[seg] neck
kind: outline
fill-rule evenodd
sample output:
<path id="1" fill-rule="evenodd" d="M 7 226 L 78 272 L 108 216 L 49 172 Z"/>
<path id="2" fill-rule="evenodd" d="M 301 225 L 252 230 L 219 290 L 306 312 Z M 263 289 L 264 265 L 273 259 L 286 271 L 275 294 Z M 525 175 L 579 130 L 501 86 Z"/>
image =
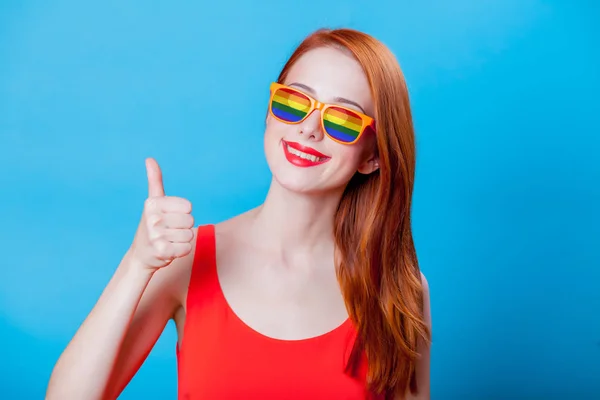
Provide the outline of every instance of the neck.
<path id="1" fill-rule="evenodd" d="M 343 190 L 321 194 L 305 194 L 288 191 L 273 178 L 269 191 L 263 204 L 257 209 L 253 219 L 253 231 L 269 249 L 283 256 L 297 254 L 312 254 L 316 252 L 333 250 L 333 228 L 334 218 Z"/>

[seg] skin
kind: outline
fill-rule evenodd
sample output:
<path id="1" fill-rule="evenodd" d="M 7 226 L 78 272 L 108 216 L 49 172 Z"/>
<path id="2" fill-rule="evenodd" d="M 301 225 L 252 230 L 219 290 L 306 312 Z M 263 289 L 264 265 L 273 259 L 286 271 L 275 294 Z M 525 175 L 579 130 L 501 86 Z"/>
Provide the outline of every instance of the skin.
<path id="1" fill-rule="evenodd" d="M 337 143 L 325 136 L 320 126 L 320 111 L 314 111 L 303 123 L 296 125 L 284 124 L 268 115 L 264 139 L 264 150 L 273 178 L 267 197 L 261 206 L 216 225 L 217 261 L 218 276 L 226 299 L 233 310 L 247 325 L 266 336 L 286 340 L 314 337 L 332 330 L 342 324 L 348 317 L 335 273 L 332 228 L 333 216 L 345 186 L 356 172 L 369 174 L 378 168 L 374 137 L 367 134 L 352 146 Z M 86 398 L 91 399 L 116 398 L 137 371 L 171 318 L 176 322 L 179 344 L 182 339 L 186 312 L 185 303 L 193 258 L 196 231 L 190 201 L 165 195 L 161 171 L 155 160 L 149 158 L 146 162 L 149 191 L 138 230 L 132 244 L 100 298 L 59 359 L 51 376 L 47 392 L 47 399 Z M 319 48 L 306 53 L 292 68 L 285 83 L 297 87 L 320 101 L 340 104 L 373 116 L 374 107 L 367 80 L 359 64 L 345 52 L 330 48 Z M 331 158 L 317 167 L 299 168 L 286 160 L 281 140 L 297 142 L 309 146 Z M 417 376 L 420 392 L 416 399 L 429 399 L 429 349 L 422 343 L 423 359 L 417 364 Z M 425 314 L 430 325 L 429 296 L 426 289 Z M 342 102 L 339 98 L 350 99 L 355 105 Z"/>

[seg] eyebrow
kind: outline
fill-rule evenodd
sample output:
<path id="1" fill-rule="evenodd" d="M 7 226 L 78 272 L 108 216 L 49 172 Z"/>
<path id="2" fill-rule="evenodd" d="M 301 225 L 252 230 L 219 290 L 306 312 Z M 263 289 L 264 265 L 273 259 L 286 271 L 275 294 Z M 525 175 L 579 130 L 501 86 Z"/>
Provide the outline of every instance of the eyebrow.
<path id="1" fill-rule="evenodd" d="M 341 97 L 334 97 L 333 100 L 334 102 L 347 104 L 352 105 L 358 108 L 362 111 L 362 113 L 366 114 L 366 112 L 362 106 L 361 106 L 357 103 L 351 100 Z M 295 86 L 301 88 L 314 95 L 316 94 L 315 90 L 304 84 L 295 82 L 288 85 L 291 86 Z"/>

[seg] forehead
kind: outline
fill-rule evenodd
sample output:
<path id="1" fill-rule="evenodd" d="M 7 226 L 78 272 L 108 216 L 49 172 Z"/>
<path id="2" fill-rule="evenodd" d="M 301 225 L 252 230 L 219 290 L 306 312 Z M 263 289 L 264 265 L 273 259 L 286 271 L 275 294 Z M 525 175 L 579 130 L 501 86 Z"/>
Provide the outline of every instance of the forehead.
<path id="1" fill-rule="evenodd" d="M 300 57 L 290 69 L 285 81 L 286 84 L 295 83 L 301 83 L 310 87 L 315 91 L 314 95 L 319 101 L 328 102 L 337 97 L 342 97 L 356 102 L 362 106 L 368 113 L 372 114 L 374 107 L 367 78 L 357 60 L 349 53 L 340 49 L 328 47 L 321 47 L 309 51 Z"/>

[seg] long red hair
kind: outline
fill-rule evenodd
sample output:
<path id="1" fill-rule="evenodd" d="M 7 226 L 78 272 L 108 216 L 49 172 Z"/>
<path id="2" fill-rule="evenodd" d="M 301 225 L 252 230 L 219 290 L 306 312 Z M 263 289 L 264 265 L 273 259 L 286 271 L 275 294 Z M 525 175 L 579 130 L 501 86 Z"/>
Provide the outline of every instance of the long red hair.
<path id="1" fill-rule="evenodd" d="M 411 207 L 416 159 L 415 140 L 407 87 L 400 67 L 395 57 L 384 44 L 367 34 L 351 29 L 321 29 L 308 36 L 295 50 L 281 71 L 278 82 L 283 83 L 291 67 L 303 54 L 312 49 L 325 46 L 333 46 L 350 52 L 360 64 L 368 79 L 375 106 L 377 149 L 380 168 L 369 175 L 356 174 L 345 189 L 334 219 L 334 233 L 338 253 L 337 264 L 337 275 L 349 314 L 358 329 L 358 338 L 350 368 L 356 367 L 359 360 L 358 354 L 364 350 L 368 361 L 368 385 L 375 393 L 404 394 L 409 390 L 416 393 L 415 362 L 418 357 L 417 344 L 419 340 L 430 341 L 431 333 L 423 318 L 423 286 L 411 230 Z"/>

